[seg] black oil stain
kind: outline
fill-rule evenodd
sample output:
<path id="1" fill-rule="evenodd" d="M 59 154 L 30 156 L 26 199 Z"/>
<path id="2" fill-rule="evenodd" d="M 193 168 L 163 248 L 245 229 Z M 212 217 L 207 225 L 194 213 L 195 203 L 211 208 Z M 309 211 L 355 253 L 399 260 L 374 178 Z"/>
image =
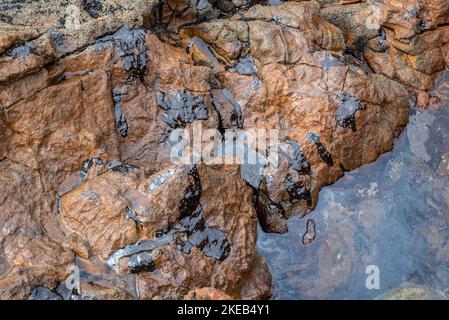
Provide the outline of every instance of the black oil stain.
<path id="1" fill-rule="evenodd" d="M 263 191 L 254 189 L 254 197 L 253 199 L 259 223 L 263 231 L 267 233 L 275 233 L 280 234 L 287 233 L 288 231 L 287 221 L 284 216 L 285 212 L 284 208 L 279 204 L 273 201 Z"/>
<path id="2" fill-rule="evenodd" d="M 315 145 L 319 154 L 323 161 L 325 161 L 328 166 L 333 166 L 334 164 L 332 156 L 328 150 L 326 148 L 320 141 L 320 136 L 314 133 L 310 132 L 309 131 L 308 136 L 308 137 Z"/>
<path id="3" fill-rule="evenodd" d="M 103 6 L 101 1 L 97 0 L 83 0 L 83 8 L 88 12 L 91 17 L 95 19 L 99 17 L 99 15 L 103 9 Z"/>
<path id="4" fill-rule="evenodd" d="M 306 230 L 302 238 L 302 241 L 304 245 L 308 245 L 312 243 L 316 238 L 316 225 L 313 219 L 308 219 L 306 225 Z"/>
<path id="5" fill-rule="evenodd" d="M 311 207 L 312 205 L 312 199 L 310 189 L 309 189 L 300 182 L 295 182 L 290 174 L 288 174 L 284 182 L 285 187 L 289 195 L 289 201 L 293 204 L 299 203 L 302 199 L 306 201 L 308 206 Z"/>
<path id="6" fill-rule="evenodd" d="M 188 168 L 188 174 L 191 179 L 191 183 L 185 190 L 184 196 L 179 205 L 180 216 L 182 220 L 182 218 L 192 215 L 193 211 L 199 206 L 202 189 L 201 181 L 197 167 L 193 165 L 193 168 Z"/>
<path id="7" fill-rule="evenodd" d="M 114 103 L 115 119 L 117 129 L 119 134 L 122 138 L 126 138 L 128 134 L 128 130 L 129 128 L 127 120 L 123 112 L 122 107 L 122 95 L 126 94 L 127 93 L 127 89 L 123 87 L 123 88 L 114 89 L 112 94 Z"/>

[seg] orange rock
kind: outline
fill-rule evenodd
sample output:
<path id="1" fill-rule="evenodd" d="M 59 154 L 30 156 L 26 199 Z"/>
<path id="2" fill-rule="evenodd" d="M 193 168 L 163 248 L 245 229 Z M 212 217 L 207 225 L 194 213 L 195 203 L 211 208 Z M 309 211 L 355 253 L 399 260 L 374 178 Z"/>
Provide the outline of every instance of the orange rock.
<path id="1" fill-rule="evenodd" d="M 256 251 L 257 219 L 266 232 L 286 232 L 288 217 L 308 214 L 317 204 L 320 189 L 341 177 L 346 172 L 373 161 L 393 147 L 394 139 L 407 123 L 409 107 L 414 102 L 422 108 L 445 95 L 444 69 L 448 67 L 449 6 L 446 0 L 379 1 L 379 26 L 373 29 L 365 23 L 372 18 L 369 2 L 344 0 L 291 1 L 269 6 L 246 1 L 192 2 L 187 0 L 165 1 L 102 1 L 101 7 L 78 4 L 62 8 L 60 2 L 51 0 L 40 10 L 36 1 L 1 6 L 0 39 L 0 157 L 0 228 L 0 298 L 24 299 L 42 289 L 46 296 L 64 297 L 57 291 L 77 265 L 88 279 L 103 279 L 91 283 L 81 280 L 80 297 L 108 299 L 204 299 L 256 299 L 269 297 L 271 278 L 266 264 Z M 172 142 L 168 135 L 179 128 L 192 133 L 197 129 L 234 130 L 276 129 L 280 140 L 255 152 L 266 155 L 271 150 L 279 150 L 279 164 L 262 165 L 260 173 L 247 166 L 198 164 L 195 168 L 171 163 Z"/>

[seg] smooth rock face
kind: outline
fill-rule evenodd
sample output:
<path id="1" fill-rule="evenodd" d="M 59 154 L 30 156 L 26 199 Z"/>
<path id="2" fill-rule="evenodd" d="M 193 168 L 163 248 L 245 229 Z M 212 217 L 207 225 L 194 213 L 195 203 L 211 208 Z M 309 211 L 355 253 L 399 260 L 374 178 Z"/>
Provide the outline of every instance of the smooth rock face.
<path id="1" fill-rule="evenodd" d="M 410 103 L 415 100 L 424 105 L 435 99 L 428 90 L 433 87 L 438 73 L 448 65 L 447 1 L 427 1 L 417 10 L 411 10 L 416 1 L 408 1 L 405 7 L 394 1 L 381 1 L 380 27 L 374 30 L 363 25 L 367 4 L 350 1 L 290 1 L 279 4 L 269 1 L 197 1 L 121 1 L 30 1 L 0 4 L 0 206 L 3 213 L 0 219 L 0 298 L 81 298 L 91 299 L 226 298 L 267 298 L 270 290 L 270 276 L 266 264 L 256 251 L 257 219 L 265 232 L 286 232 L 288 217 L 307 214 L 316 206 L 320 189 L 336 181 L 344 172 L 373 161 L 393 147 L 393 140 L 407 123 Z M 280 154 L 278 163 L 247 165 L 174 164 L 170 157 L 173 147 L 170 134 L 182 128 L 194 134 L 198 130 L 236 131 L 260 129 L 277 130 L 278 142 L 253 151 L 266 157 L 271 151 Z M 66 278 L 76 275 L 79 270 L 80 288 L 63 289 Z M 311 222 L 307 243 L 315 238 Z M 348 15 L 361 17 L 348 21 Z"/>

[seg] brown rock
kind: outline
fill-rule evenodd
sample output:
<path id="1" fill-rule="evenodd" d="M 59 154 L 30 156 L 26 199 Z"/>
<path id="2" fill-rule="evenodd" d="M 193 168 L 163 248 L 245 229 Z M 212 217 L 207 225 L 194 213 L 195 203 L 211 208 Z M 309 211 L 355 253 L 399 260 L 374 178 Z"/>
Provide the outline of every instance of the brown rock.
<path id="1" fill-rule="evenodd" d="M 316 206 L 320 189 L 336 181 L 344 172 L 373 161 L 393 147 L 393 141 L 408 121 L 408 109 L 415 94 L 417 105 L 423 107 L 445 95 L 444 68 L 448 67 L 449 23 L 447 0 L 380 1 L 379 29 L 367 27 L 369 2 L 344 0 L 292 1 L 269 6 L 247 1 L 192 2 L 187 0 L 165 1 L 102 1 L 100 6 L 82 5 L 81 1 L 69 1 L 70 7 L 53 0 L 45 2 L 22 2 L 0 5 L 0 121 L 0 182 L 1 226 L 0 243 L 0 298 L 61 297 L 54 292 L 76 265 L 97 280 L 81 279 L 81 296 L 87 299 L 268 298 L 271 281 L 267 265 L 256 251 L 257 217 L 265 232 L 287 232 L 287 219 L 295 214 L 306 215 Z M 197 129 L 240 132 L 260 129 L 277 130 L 279 141 L 251 151 L 266 156 L 271 151 L 279 151 L 278 165 L 213 165 L 202 163 L 192 167 L 172 163 L 170 134 L 182 128 L 198 139 Z M 309 243 L 315 237 L 311 222 L 304 242 Z"/>
<path id="2" fill-rule="evenodd" d="M 189 292 L 185 297 L 184 295 L 184 300 L 231 300 L 232 298 L 228 295 L 214 288 L 200 288 L 202 289 L 198 289 L 190 291 Z"/>

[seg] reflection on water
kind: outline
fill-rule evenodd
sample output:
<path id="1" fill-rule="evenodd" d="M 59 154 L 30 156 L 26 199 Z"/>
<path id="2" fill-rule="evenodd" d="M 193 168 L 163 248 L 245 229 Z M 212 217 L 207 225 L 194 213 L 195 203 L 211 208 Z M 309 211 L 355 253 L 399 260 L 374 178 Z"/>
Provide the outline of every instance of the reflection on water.
<path id="1" fill-rule="evenodd" d="M 393 152 L 384 155 L 375 162 L 349 173 L 335 184 L 322 190 L 316 210 L 305 218 L 295 217 L 289 221 L 289 234 L 279 235 L 259 233 L 258 249 L 269 265 L 273 278 L 274 299 L 373 299 L 405 282 L 417 284 L 432 288 L 449 298 L 449 102 L 434 111 L 412 110 L 410 123 L 396 143 Z M 380 273 L 380 290 L 368 290 L 365 284 L 367 277 L 366 268 L 371 265 L 379 266 Z M 314 219 L 316 226 L 316 239 L 306 247 L 301 239 L 306 229 L 307 219 Z"/>

